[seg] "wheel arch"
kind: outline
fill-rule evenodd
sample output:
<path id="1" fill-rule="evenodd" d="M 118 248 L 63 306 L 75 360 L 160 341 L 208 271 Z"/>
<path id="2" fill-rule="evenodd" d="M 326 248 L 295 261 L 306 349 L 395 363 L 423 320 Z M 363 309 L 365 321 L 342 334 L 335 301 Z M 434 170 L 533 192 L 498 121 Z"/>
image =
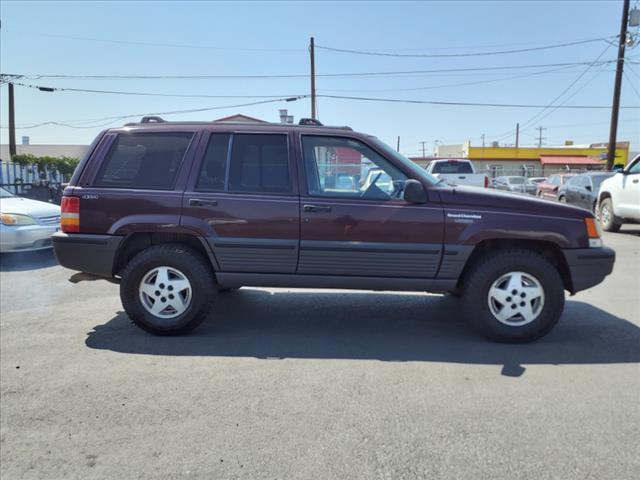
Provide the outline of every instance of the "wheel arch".
<path id="1" fill-rule="evenodd" d="M 474 248 L 466 262 L 458 279 L 457 285 L 457 289 L 460 290 L 466 276 L 474 265 L 482 258 L 490 253 L 507 249 L 520 248 L 533 251 L 541 255 L 549 261 L 558 271 L 562 279 L 564 287 L 568 291 L 573 292 L 573 284 L 569 267 L 565 257 L 559 245 L 553 242 L 542 240 L 515 239 L 501 239 L 486 239 L 476 244 Z"/>
<path id="2" fill-rule="evenodd" d="M 208 244 L 202 237 L 196 235 L 184 233 L 137 232 L 126 235 L 119 248 L 114 261 L 113 271 L 115 275 L 119 275 L 133 257 L 150 246 L 170 243 L 175 244 L 182 244 L 187 246 L 201 254 L 205 258 L 209 260 L 209 264 L 215 277 L 218 266 L 215 257 Z"/>

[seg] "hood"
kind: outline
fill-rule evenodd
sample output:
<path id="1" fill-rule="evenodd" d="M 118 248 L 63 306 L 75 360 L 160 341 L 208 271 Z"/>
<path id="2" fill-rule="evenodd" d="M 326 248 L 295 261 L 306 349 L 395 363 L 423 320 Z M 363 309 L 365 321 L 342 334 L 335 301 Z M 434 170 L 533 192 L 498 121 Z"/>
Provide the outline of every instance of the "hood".
<path id="1" fill-rule="evenodd" d="M 0 198 L 0 212 L 17 214 L 28 215 L 34 218 L 38 218 L 56 216 L 60 216 L 60 207 L 55 204 L 19 197 Z"/>
<path id="2" fill-rule="evenodd" d="M 448 206 L 456 206 L 460 208 L 471 208 L 494 209 L 513 212 L 530 213 L 540 215 L 583 219 L 590 214 L 586 211 L 577 207 L 548 200 L 541 199 L 522 193 L 513 193 L 499 190 L 484 188 L 477 188 L 460 186 L 453 188 L 444 188 L 438 189 L 443 203 Z"/>

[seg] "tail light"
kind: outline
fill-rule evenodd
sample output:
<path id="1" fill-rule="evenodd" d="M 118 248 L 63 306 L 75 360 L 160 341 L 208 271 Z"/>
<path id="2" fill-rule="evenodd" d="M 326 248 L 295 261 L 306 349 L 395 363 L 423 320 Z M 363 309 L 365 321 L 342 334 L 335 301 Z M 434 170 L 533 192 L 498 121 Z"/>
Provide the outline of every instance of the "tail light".
<path id="1" fill-rule="evenodd" d="M 487 188 L 489 187 L 489 180 L 488 176 L 485 175 L 484 178 L 484 187 Z"/>
<path id="2" fill-rule="evenodd" d="M 61 230 L 66 233 L 71 232 L 79 232 L 80 223 L 79 219 L 80 203 L 80 197 L 63 196 L 61 206 Z"/>

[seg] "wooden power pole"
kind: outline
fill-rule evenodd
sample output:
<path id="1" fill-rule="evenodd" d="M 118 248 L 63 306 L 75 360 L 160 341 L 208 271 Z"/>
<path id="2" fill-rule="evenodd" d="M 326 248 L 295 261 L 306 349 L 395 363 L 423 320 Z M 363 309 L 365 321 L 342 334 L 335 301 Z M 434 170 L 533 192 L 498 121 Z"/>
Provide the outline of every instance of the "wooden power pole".
<path id="1" fill-rule="evenodd" d="M 615 158 L 617 132 L 619 112 L 621 89 L 626 41 L 627 31 L 627 26 L 630 0 L 624 0 L 622 17 L 620 29 L 616 71 L 614 87 L 613 100 L 611 114 L 610 131 L 607 158 L 607 170 L 611 170 L 614 164 Z"/>
<path id="2" fill-rule="evenodd" d="M 516 130 L 515 145 L 516 150 L 519 146 L 519 123 L 517 123 L 516 126 Z"/>
<path id="3" fill-rule="evenodd" d="M 8 121 L 9 131 L 9 152 L 11 157 L 17 153 L 16 148 L 15 121 L 14 94 L 14 86 L 12 83 L 8 83 L 8 113 L 9 117 Z"/>
<path id="4" fill-rule="evenodd" d="M 310 51 L 310 65 L 311 73 L 310 71 L 311 83 L 311 115 L 312 119 L 316 119 L 316 98 L 315 75 L 315 54 L 314 37 L 311 37 L 310 40 L 309 53 Z"/>

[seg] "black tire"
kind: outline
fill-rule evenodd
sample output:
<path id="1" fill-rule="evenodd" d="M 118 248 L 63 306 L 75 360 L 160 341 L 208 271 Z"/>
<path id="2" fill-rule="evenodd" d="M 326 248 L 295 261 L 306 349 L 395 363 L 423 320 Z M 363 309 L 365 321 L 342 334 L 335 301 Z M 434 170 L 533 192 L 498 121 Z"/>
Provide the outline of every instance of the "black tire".
<path id="1" fill-rule="evenodd" d="M 558 201 L 561 203 L 566 203 L 567 201 L 565 196 L 563 195 L 562 195 L 558 197 Z"/>
<path id="2" fill-rule="evenodd" d="M 543 256 L 533 251 L 524 249 L 511 249 L 489 254 L 475 263 L 463 279 L 462 290 L 462 308 L 467 319 L 477 331 L 493 341 L 508 343 L 527 343 L 543 337 L 556 325 L 563 311 L 565 298 L 563 281 L 557 269 Z M 489 307 L 489 291 L 493 283 L 509 272 L 521 272 L 531 275 L 537 279 L 541 285 L 544 293 L 544 303 L 537 317 L 530 323 L 520 326 L 507 325 L 498 320 Z"/>
<path id="3" fill-rule="evenodd" d="M 120 286 L 120 295 L 123 306 L 131 321 L 143 330 L 156 335 L 178 335 L 186 333 L 192 330 L 205 320 L 210 312 L 217 294 L 216 284 L 212 270 L 208 260 L 197 252 L 185 246 L 178 244 L 162 244 L 145 249 L 131 260 L 123 271 Z M 187 309 L 181 314 L 171 319 L 164 319 L 154 315 L 146 309 L 141 300 L 139 292 L 140 283 L 149 271 L 162 266 L 166 266 L 178 270 L 184 274 L 191 285 L 191 297 Z"/>
<path id="4" fill-rule="evenodd" d="M 603 230 L 610 232 L 616 232 L 620 230 L 621 224 L 616 220 L 613 209 L 611 198 L 605 198 L 600 202 L 598 218 L 601 226 Z M 603 210 L 608 210 L 608 215 L 603 215 Z"/>

